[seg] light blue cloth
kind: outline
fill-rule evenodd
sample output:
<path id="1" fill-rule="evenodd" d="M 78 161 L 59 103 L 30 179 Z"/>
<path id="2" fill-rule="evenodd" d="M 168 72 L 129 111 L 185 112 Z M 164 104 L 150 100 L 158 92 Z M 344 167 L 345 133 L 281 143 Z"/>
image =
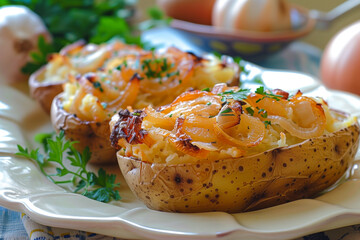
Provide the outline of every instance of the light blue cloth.
<path id="1" fill-rule="evenodd" d="M 6 209 L 2 207 L 0 207 L 0 211 L 1 215 L 0 220 L 0 239 L 9 240 L 13 240 L 11 239 L 18 240 L 25 240 L 29 239 L 28 235 L 21 221 L 21 214 L 17 212 Z"/>
<path id="2" fill-rule="evenodd" d="M 76 230 L 63 229 L 40 225 L 33 221 L 27 216 L 23 214 L 0 207 L 1 214 L 0 223 L 0 240 L 76 240 L 120 240 L 120 239 Z M 360 225 L 346 227 L 313 234 L 296 239 L 295 240 L 360 240 Z M 25 231 L 24 225 L 27 227 Z"/>

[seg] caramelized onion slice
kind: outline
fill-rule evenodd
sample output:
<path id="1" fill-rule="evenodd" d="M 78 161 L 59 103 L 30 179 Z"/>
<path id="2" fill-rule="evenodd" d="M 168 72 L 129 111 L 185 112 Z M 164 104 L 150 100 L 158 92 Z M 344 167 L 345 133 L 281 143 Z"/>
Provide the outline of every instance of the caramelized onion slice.
<path id="1" fill-rule="evenodd" d="M 321 105 L 317 103 L 312 99 L 308 97 L 301 96 L 291 100 L 290 104 L 293 111 L 293 118 L 289 119 L 279 116 L 268 116 L 272 123 L 273 124 L 278 124 L 292 135 L 302 139 L 306 139 L 316 137 L 323 135 L 326 124 L 326 118 L 325 113 Z"/>
<path id="2" fill-rule="evenodd" d="M 107 59 L 111 56 L 111 52 L 105 47 L 100 47 L 97 50 L 83 57 L 76 58 L 72 58 L 71 62 L 74 67 L 81 73 L 85 73 L 95 71 L 103 65 L 106 59 Z"/>
<path id="3" fill-rule="evenodd" d="M 177 87 L 182 84 L 186 84 L 193 74 L 195 67 L 198 63 L 197 59 L 191 54 L 182 51 L 174 47 L 170 47 L 164 54 L 160 54 L 156 56 L 156 61 L 153 56 L 147 59 L 151 60 L 149 65 L 147 65 L 147 69 L 142 75 L 143 79 L 141 87 L 141 90 L 153 94 L 159 94 L 166 93 Z M 158 73 L 159 77 L 150 76 L 149 71 L 152 72 Z M 158 59 L 166 59 L 163 65 L 158 64 Z M 165 68 L 166 70 L 161 69 Z"/>
<path id="4" fill-rule="evenodd" d="M 162 106 L 160 109 L 161 112 L 166 113 L 164 114 L 169 113 L 175 109 L 180 106 L 188 106 L 200 104 L 207 104 L 209 101 L 211 104 L 215 103 L 219 103 L 220 105 L 220 97 L 216 96 L 215 95 L 211 93 L 206 91 L 195 90 L 193 91 L 188 91 L 181 94 L 170 104 L 165 106 Z M 206 99 L 207 101 L 204 100 Z"/>
<path id="5" fill-rule="evenodd" d="M 323 132 L 323 130 L 320 123 L 313 126 L 314 127 L 308 128 L 304 128 L 299 126 L 289 119 L 284 118 L 279 116 L 270 116 L 267 118 L 271 120 L 271 124 L 278 124 L 292 135 L 302 139 L 306 139 L 314 137 L 321 136 Z"/>
<path id="6" fill-rule="evenodd" d="M 219 148 L 215 146 L 211 143 L 196 141 L 192 141 L 192 144 L 197 147 L 201 149 L 203 149 L 209 151 L 220 151 L 220 149 Z"/>
<path id="7" fill-rule="evenodd" d="M 184 119 L 182 118 L 177 118 L 174 130 L 175 134 L 170 135 L 169 140 L 177 150 L 185 154 L 201 159 L 203 159 L 207 157 L 209 153 L 209 151 L 198 147 L 198 146 L 194 145 L 191 143 L 192 139 L 185 132 L 184 134 L 183 127 Z"/>
<path id="8" fill-rule="evenodd" d="M 216 142 L 217 138 L 214 130 L 215 118 L 207 118 L 199 116 L 192 115 L 187 117 L 186 117 L 183 124 L 182 129 L 193 141 L 199 141 L 207 143 Z"/>
<path id="9" fill-rule="evenodd" d="M 161 112 L 156 111 L 155 109 L 150 106 L 147 106 L 144 111 L 146 115 L 144 118 L 144 120 L 149 122 L 152 126 L 157 127 L 164 128 L 162 129 L 172 130 L 174 127 L 175 121 L 175 117 L 168 115 L 165 114 Z"/>
<path id="10" fill-rule="evenodd" d="M 162 108 L 161 107 L 161 112 L 170 114 L 176 117 L 185 117 L 193 115 L 197 116 L 201 116 L 206 118 L 217 115 L 217 114 L 221 108 L 221 96 L 214 95 L 208 92 L 200 91 L 194 91 L 192 92 L 188 92 L 189 96 L 184 95 L 179 98 L 175 103 Z"/>
<path id="11" fill-rule="evenodd" d="M 125 108 L 128 106 L 132 106 L 136 99 L 140 89 L 140 79 L 138 75 L 134 73 L 134 75 L 130 80 L 122 93 L 119 97 L 108 104 L 109 108 L 117 110 L 121 108 Z"/>
<path id="12" fill-rule="evenodd" d="M 225 104 L 221 109 L 219 114 L 216 117 L 216 121 L 219 126 L 223 129 L 227 129 L 236 125 L 240 124 L 241 119 L 242 109 L 241 104 L 237 101 L 233 101 L 233 102 L 229 104 Z"/>
<path id="13" fill-rule="evenodd" d="M 226 129 L 222 128 L 216 121 L 215 128 L 215 132 L 220 140 L 224 140 L 224 144 L 229 144 L 233 146 L 244 147 L 256 146 L 262 141 L 265 135 L 265 126 L 263 122 L 257 118 L 248 115 L 244 113 L 241 116 L 240 124 L 234 126 Z"/>
<path id="14" fill-rule="evenodd" d="M 288 117 L 291 116 L 291 110 L 288 105 L 289 105 L 289 101 L 286 100 L 282 98 L 272 98 L 261 95 L 261 94 L 252 93 L 247 97 L 246 101 L 254 108 L 254 116 L 256 116 L 262 118 L 264 111 L 260 110 L 265 110 L 266 111 L 268 115 L 275 115 L 284 117 Z"/>

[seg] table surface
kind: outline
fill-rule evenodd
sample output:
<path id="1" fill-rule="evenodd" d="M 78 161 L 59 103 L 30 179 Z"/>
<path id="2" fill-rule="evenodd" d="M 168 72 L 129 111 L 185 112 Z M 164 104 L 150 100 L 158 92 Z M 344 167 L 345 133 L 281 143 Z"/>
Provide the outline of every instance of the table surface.
<path id="1" fill-rule="evenodd" d="M 115 239 L 113 238 L 71 230 L 63 229 L 58 229 L 40 225 L 34 222 L 25 215 L 20 213 L 16 212 L 0 207 L 1 216 L 0 221 L 0 239 L 89 239 Z M 319 68 L 319 64 L 322 52 L 318 49 L 302 42 L 294 42 L 288 46 L 285 50 L 266 59 L 259 60 L 256 64 L 269 68 L 286 69 L 303 72 L 318 77 Z M 202 50 L 197 49 L 189 42 L 180 38 L 174 30 L 170 29 L 159 29 L 148 32 L 143 36 L 145 40 L 149 40 L 154 43 L 164 46 L 174 45 L 184 50 L 191 50 L 199 53 Z M 318 233 L 303 237 L 304 240 L 339 240 L 360 239 L 360 226 L 350 226 L 345 228 L 328 231 L 325 233 Z"/>

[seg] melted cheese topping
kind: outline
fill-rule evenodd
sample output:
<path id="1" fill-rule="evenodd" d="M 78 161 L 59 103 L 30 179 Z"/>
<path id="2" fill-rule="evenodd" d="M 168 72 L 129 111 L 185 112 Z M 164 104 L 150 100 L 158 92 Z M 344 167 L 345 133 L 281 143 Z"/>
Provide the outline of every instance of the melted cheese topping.
<path id="1" fill-rule="evenodd" d="M 201 89 L 211 87 L 217 83 L 228 83 L 237 81 L 238 68 L 235 64 L 227 63 L 213 56 L 204 59 L 171 47 L 166 52 L 151 52 L 125 45 L 121 48 L 115 44 L 106 47 L 99 46 L 88 54 L 76 52 L 61 58 L 66 59 L 68 71 L 64 71 L 61 78 L 67 78 L 68 82 L 64 84 L 63 107 L 68 113 L 76 114 L 81 120 L 94 120 L 101 121 L 108 120 L 119 109 L 130 107 L 140 109 L 149 105 L 158 106 L 169 104 L 180 94 L 189 89 Z M 61 68 L 57 61 L 51 61 L 47 67 L 47 75 L 58 74 Z M 81 74 L 84 70 L 84 64 L 80 64 L 82 61 L 88 63 L 87 70 L 93 72 L 90 78 L 89 73 Z M 56 81 L 55 77 L 49 77 L 47 81 Z M 106 55 L 106 48 L 111 54 Z"/>
<path id="2" fill-rule="evenodd" d="M 287 125 L 275 123 L 265 124 L 272 116 L 261 114 L 265 111 L 254 112 L 249 115 L 245 109 L 250 106 L 256 109 L 255 105 L 250 105 L 251 100 L 243 99 L 242 109 L 239 113 L 240 121 L 236 121 L 237 112 L 235 107 L 231 108 L 231 104 L 235 102 L 231 99 L 226 103 L 221 100 L 222 104 L 229 104 L 222 107 L 215 104 L 219 96 L 198 91 L 183 94 L 171 104 L 156 111 L 149 107 L 145 108 L 141 128 L 147 132 L 146 139 L 143 143 L 133 143 L 125 141 L 119 141 L 119 146 L 123 148 L 121 154 L 128 157 L 134 157 L 146 162 L 174 164 L 196 162 L 200 159 L 206 159 L 211 161 L 253 155 L 277 148 L 289 146 L 300 143 L 309 138 L 307 131 L 312 134 L 310 138 L 322 136 L 356 124 L 357 118 L 352 116 L 346 117 L 330 110 L 326 103 L 322 99 L 306 97 L 301 95 L 286 100 L 272 99 L 274 103 L 283 103 L 284 109 L 269 111 L 273 104 L 268 106 L 267 112 L 273 114 L 288 112 L 286 120 L 291 121 L 295 127 L 305 132 L 297 135 L 292 134 Z M 225 129 L 220 133 L 214 125 L 222 125 Z M 252 141 L 248 135 L 254 134 L 260 141 Z M 111 125 L 119 119 L 119 115 L 114 115 Z M 220 121 L 219 116 L 225 116 L 226 121 Z M 213 103 L 209 104 L 211 98 L 215 99 Z M 244 144 L 238 141 L 244 138 Z M 251 117 L 249 122 L 245 115 Z M 257 128 L 261 131 L 251 131 Z M 288 107 L 292 111 L 285 111 Z M 255 120 L 256 124 L 251 125 Z M 317 122 L 321 122 L 320 127 Z M 245 127 L 240 126 L 245 123 Z M 320 128 L 320 132 L 315 129 Z M 231 109 L 226 111 L 223 109 Z"/>

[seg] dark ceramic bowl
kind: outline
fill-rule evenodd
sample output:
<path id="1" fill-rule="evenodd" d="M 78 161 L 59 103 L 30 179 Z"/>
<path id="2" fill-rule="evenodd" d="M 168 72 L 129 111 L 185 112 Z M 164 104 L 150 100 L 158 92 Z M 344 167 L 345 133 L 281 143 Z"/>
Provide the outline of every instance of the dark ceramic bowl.
<path id="1" fill-rule="evenodd" d="M 175 19 L 171 22 L 171 27 L 180 30 L 185 36 L 189 40 L 198 47 L 206 52 L 219 52 L 217 53 L 233 56 L 239 56 L 246 59 L 250 59 L 268 56 L 281 50 L 290 43 L 308 34 L 315 28 L 316 20 L 310 17 L 308 10 L 297 6 L 292 6 L 291 17 L 293 25 L 292 28 L 287 31 L 269 32 L 259 32 L 240 30 L 229 31 L 224 29 L 208 25 L 203 25 Z"/>

